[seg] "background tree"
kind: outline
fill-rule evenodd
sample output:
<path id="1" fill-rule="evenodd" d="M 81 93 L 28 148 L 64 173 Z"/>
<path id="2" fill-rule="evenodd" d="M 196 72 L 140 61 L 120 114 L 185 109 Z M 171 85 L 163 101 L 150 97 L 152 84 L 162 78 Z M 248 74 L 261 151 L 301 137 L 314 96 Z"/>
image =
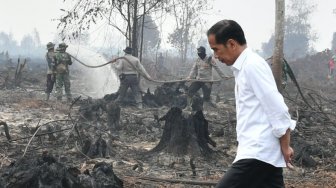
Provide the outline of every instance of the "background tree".
<path id="1" fill-rule="evenodd" d="M 60 20 L 58 28 L 61 28 L 61 33 L 64 39 L 68 38 L 70 40 L 79 36 L 84 30 L 89 30 L 91 25 L 98 22 L 107 21 L 108 24 L 116 29 L 125 37 L 126 41 L 126 45 L 131 47 L 135 50 L 133 55 L 138 56 L 138 24 L 139 20 L 143 14 L 148 15 L 154 12 L 161 10 L 165 10 L 163 7 L 170 1 L 162 0 L 102 0 L 98 1 L 84 0 L 77 0 L 74 6 L 70 11 L 62 10 L 66 13 Z M 140 13 L 141 9 L 144 12 Z"/>
<path id="2" fill-rule="evenodd" d="M 181 1 L 173 0 L 173 4 L 171 12 L 175 19 L 175 23 L 176 25 L 174 31 L 169 35 L 168 39 L 171 44 L 177 49 L 180 55 L 182 63 L 186 61 L 187 56 L 188 52 L 188 48 L 192 42 L 196 33 L 194 29 L 201 24 L 200 13 L 208 8 L 207 3 L 208 5 L 208 0 L 187 0 Z"/>
<path id="3" fill-rule="evenodd" d="M 34 39 L 33 38 L 31 35 L 28 34 L 24 36 L 21 41 L 20 45 L 22 49 L 24 54 L 30 55 L 31 53 L 34 49 L 35 48 L 36 48 Z"/>
<path id="4" fill-rule="evenodd" d="M 41 42 L 39 33 L 35 27 L 32 33 L 32 37 L 34 42 L 34 46 L 38 48 L 41 47 Z"/>
<path id="5" fill-rule="evenodd" d="M 336 32 L 334 32 L 333 35 L 332 43 L 331 48 L 332 50 L 336 50 Z"/>
<path id="6" fill-rule="evenodd" d="M 17 48 L 17 43 L 13 38 L 13 37 L 12 33 L 8 33 L 8 34 L 4 32 L 0 32 L 0 51 L 10 51 L 8 52 L 12 53 L 17 50 L 18 46 Z"/>
<path id="7" fill-rule="evenodd" d="M 90 33 L 88 31 L 84 31 L 80 33 L 80 34 L 74 41 L 75 44 L 86 45 L 88 45 L 90 41 Z"/>
<path id="8" fill-rule="evenodd" d="M 284 46 L 284 53 L 287 58 L 293 59 L 305 56 L 307 54 L 311 51 L 313 51 L 310 46 L 317 38 L 316 33 L 312 31 L 310 20 L 310 16 L 315 9 L 316 5 L 310 0 L 290 0 L 287 9 L 287 13 L 285 23 Z M 274 40 L 274 35 L 272 35 L 268 42 L 262 44 L 262 48 L 263 54 L 267 57 L 272 56 L 273 52 Z"/>
<path id="9" fill-rule="evenodd" d="M 74 6 L 69 10 L 62 9 L 65 13 L 60 20 L 58 27 L 61 31 L 62 39 L 66 39 L 71 40 L 78 37 L 84 31 L 89 30 L 92 24 L 103 23 L 107 22 L 111 26 L 121 33 L 125 37 L 126 45 L 132 47 L 134 51 L 133 55 L 138 56 L 140 42 L 139 37 L 143 37 L 141 33 L 147 34 L 140 29 L 142 21 L 146 22 L 145 20 L 147 16 L 159 15 L 160 12 L 171 13 L 174 17 L 176 21 L 176 28 L 173 34 L 171 34 L 171 42 L 179 51 L 184 61 L 187 53 L 188 46 L 194 35 L 192 30 L 199 22 L 199 16 L 207 7 L 207 1 L 197 0 L 175 0 L 171 1 L 167 0 L 102 0 L 98 1 L 82 0 L 75 0 Z M 147 27 L 144 23 L 144 29 Z"/>
<path id="10" fill-rule="evenodd" d="M 158 27 L 155 22 L 150 15 L 145 15 L 144 20 L 143 20 L 144 24 L 141 22 L 138 23 L 138 28 L 140 28 L 138 32 L 138 45 L 140 46 L 142 42 L 143 44 L 142 53 L 146 55 L 150 54 L 155 52 L 161 40 L 160 35 L 160 31 L 159 33 Z M 143 18 L 143 16 L 142 15 L 140 20 L 142 20 Z M 143 26 L 143 31 L 142 28 L 142 24 Z"/>
<path id="11" fill-rule="evenodd" d="M 278 89 L 281 93 L 282 87 L 281 88 L 282 79 L 282 65 L 283 53 L 284 33 L 284 29 L 285 9 L 285 0 L 275 0 L 276 13 L 275 22 L 275 39 L 274 52 L 272 62 L 272 70 L 277 86 Z"/>
<path id="12" fill-rule="evenodd" d="M 309 53 L 311 44 L 316 41 L 317 37 L 316 38 L 316 33 L 313 32 L 310 22 L 310 16 L 317 6 L 310 0 L 291 0 L 288 9 L 289 15 L 286 20 L 286 27 L 285 54 L 289 57 L 302 57 Z"/>

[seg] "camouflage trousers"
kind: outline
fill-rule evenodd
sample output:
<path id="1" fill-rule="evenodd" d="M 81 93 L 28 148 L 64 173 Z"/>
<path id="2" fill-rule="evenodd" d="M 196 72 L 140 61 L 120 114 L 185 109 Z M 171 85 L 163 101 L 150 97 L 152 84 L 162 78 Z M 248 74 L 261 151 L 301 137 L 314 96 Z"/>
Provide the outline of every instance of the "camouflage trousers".
<path id="1" fill-rule="evenodd" d="M 68 100 L 71 100 L 71 96 L 70 85 L 69 73 L 67 72 L 65 73 L 60 73 L 56 74 L 56 94 L 57 100 L 61 100 L 62 98 L 63 93 L 62 90 L 64 84 L 64 86 L 65 91 Z"/>

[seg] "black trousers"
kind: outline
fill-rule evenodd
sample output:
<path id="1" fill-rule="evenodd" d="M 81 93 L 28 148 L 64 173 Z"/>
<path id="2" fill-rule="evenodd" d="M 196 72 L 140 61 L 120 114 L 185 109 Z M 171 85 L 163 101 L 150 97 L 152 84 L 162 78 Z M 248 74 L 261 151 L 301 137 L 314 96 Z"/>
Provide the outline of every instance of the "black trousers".
<path id="1" fill-rule="evenodd" d="M 47 74 L 47 78 L 46 91 L 44 91 L 48 94 L 50 94 L 52 92 L 55 82 L 55 75 L 53 74 Z"/>
<path id="2" fill-rule="evenodd" d="M 135 98 L 136 103 L 142 103 L 142 98 L 140 86 L 140 81 L 137 75 L 135 74 L 125 74 L 121 76 L 120 77 L 120 86 L 118 91 L 119 93 L 119 97 L 115 100 L 123 103 L 126 96 L 128 88 L 131 88 L 131 90 Z"/>
<path id="3" fill-rule="evenodd" d="M 216 186 L 216 188 L 285 188 L 284 184 L 282 172 L 282 168 L 275 167 L 267 163 L 254 159 L 243 159 L 234 163 L 231 168 L 227 171 L 223 177 Z"/>
<path id="4" fill-rule="evenodd" d="M 192 82 L 192 83 L 189 88 L 188 91 L 188 96 L 190 97 L 194 96 L 199 89 L 202 88 L 203 94 L 203 100 L 206 101 L 210 101 L 210 96 L 212 87 L 212 83 L 208 82 L 199 82 L 195 81 L 197 82 Z"/>

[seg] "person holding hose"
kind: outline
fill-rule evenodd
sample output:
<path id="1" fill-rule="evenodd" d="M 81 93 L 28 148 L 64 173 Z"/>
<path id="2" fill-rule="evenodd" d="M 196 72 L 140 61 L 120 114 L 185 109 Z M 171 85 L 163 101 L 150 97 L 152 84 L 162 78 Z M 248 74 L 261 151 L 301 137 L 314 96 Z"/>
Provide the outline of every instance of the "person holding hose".
<path id="1" fill-rule="evenodd" d="M 124 58 L 119 59 L 114 65 L 114 67 L 118 72 L 119 73 L 120 85 L 118 92 L 118 97 L 115 102 L 123 103 L 126 96 L 126 95 L 128 88 L 131 88 L 131 90 L 135 98 L 136 104 L 139 109 L 143 108 L 142 97 L 142 95 L 140 87 L 140 75 L 146 77 L 146 79 L 152 80 L 151 76 L 149 75 L 143 66 L 138 58 L 132 55 L 133 50 L 131 47 L 127 47 L 123 50 L 125 53 Z"/>
<path id="2" fill-rule="evenodd" d="M 187 94 L 187 105 L 186 109 L 191 111 L 192 98 L 197 92 L 198 90 L 202 88 L 203 94 L 203 101 L 207 104 L 208 102 L 211 106 L 215 106 L 211 102 L 211 98 L 212 82 L 206 82 L 213 79 L 212 69 L 214 68 L 221 78 L 228 78 L 221 70 L 216 63 L 215 59 L 211 56 L 207 56 L 205 47 L 201 46 L 197 49 L 197 53 L 198 57 L 195 62 L 187 79 L 188 80 L 195 79 L 200 81 L 195 81 L 190 84 Z"/>

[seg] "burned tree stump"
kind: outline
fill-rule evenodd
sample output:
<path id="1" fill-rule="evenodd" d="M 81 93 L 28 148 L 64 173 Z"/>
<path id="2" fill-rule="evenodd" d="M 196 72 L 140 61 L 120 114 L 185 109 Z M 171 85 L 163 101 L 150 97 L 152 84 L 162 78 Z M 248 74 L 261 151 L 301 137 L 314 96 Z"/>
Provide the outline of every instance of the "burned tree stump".
<path id="1" fill-rule="evenodd" d="M 19 87 L 21 83 L 22 76 L 22 72 L 25 66 L 27 61 L 26 60 L 25 58 L 24 61 L 24 62 L 20 64 L 20 58 L 18 58 L 18 62 L 15 74 L 15 75 L 14 79 L 15 78 L 14 82 L 15 86 L 18 86 Z"/>
<path id="2" fill-rule="evenodd" d="M 120 119 L 120 107 L 117 103 L 112 100 L 108 100 L 102 99 L 94 100 L 89 98 L 80 106 L 79 111 L 81 118 L 85 120 L 92 121 L 100 121 L 102 115 L 104 111 L 107 113 L 107 126 L 110 128 L 111 132 L 116 130 L 120 130 L 120 128 L 121 128 L 119 123 Z"/>
<path id="3" fill-rule="evenodd" d="M 80 117 L 86 120 L 93 121 L 98 121 L 103 112 L 104 102 L 103 100 L 95 100 L 91 98 L 89 98 L 83 102 L 80 106 L 79 111 Z"/>
<path id="4" fill-rule="evenodd" d="M 3 125 L 4 127 L 5 134 L 8 141 L 12 140 L 11 139 L 11 137 L 9 133 L 9 129 L 7 123 L 2 121 L 0 121 L 0 125 Z"/>
<path id="5" fill-rule="evenodd" d="M 85 154 L 89 157 L 92 158 L 103 158 L 107 156 L 108 154 L 108 149 L 107 142 L 101 137 L 99 137 L 96 141 L 92 142 L 92 140 L 88 139 L 85 140 L 83 144 L 82 151 Z"/>
<path id="6" fill-rule="evenodd" d="M 171 154 L 175 156 L 191 155 L 192 156 L 206 156 L 210 155 L 213 151 L 208 144 L 210 144 L 215 147 L 216 143 L 209 137 L 208 127 L 208 123 L 204 116 L 202 111 L 198 111 L 194 114 L 187 115 L 187 117 L 184 116 L 181 109 L 176 107 L 172 107 L 165 116 L 159 119 L 161 121 L 165 121 L 165 125 L 161 139 L 157 146 L 149 152 L 159 152 L 163 151 Z"/>
<path id="7" fill-rule="evenodd" d="M 96 163 L 92 171 L 92 176 L 95 178 L 96 182 L 96 186 L 94 187 L 105 187 L 122 188 L 123 186 L 123 181 L 116 176 L 113 171 L 112 165 L 105 162 Z"/>
<path id="8" fill-rule="evenodd" d="M 111 133 L 114 131 L 119 130 L 121 129 L 120 124 L 120 110 L 121 112 L 120 106 L 116 103 L 112 101 L 106 105 L 107 119 L 107 124 L 110 129 Z"/>
<path id="9" fill-rule="evenodd" d="M 146 93 L 143 95 L 142 100 L 145 105 L 149 107 L 154 107 L 156 108 L 160 106 L 156 101 L 157 101 L 157 100 L 156 96 L 151 93 L 149 89 L 150 88 L 148 88 Z"/>

